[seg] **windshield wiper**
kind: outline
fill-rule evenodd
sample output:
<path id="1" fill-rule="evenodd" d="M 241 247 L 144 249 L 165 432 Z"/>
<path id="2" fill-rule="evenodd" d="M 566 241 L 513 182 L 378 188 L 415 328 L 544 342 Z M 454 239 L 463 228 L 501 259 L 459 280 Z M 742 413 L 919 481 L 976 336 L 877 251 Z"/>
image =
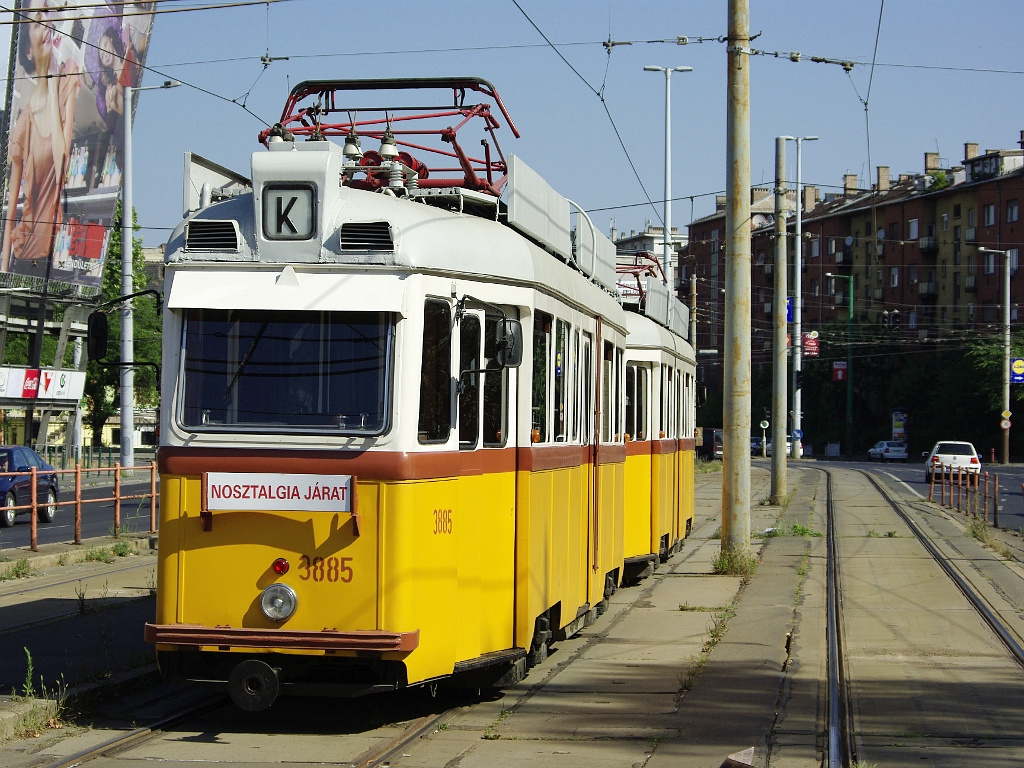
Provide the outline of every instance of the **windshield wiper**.
<path id="1" fill-rule="evenodd" d="M 256 347 L 260 341 L 268 326 L 268 321 L 264 321 L 255 335 L 252 343 L 240 362 L 227 388 L 223 399 L 226 401 L 234 386 L 251 357 Z"/>

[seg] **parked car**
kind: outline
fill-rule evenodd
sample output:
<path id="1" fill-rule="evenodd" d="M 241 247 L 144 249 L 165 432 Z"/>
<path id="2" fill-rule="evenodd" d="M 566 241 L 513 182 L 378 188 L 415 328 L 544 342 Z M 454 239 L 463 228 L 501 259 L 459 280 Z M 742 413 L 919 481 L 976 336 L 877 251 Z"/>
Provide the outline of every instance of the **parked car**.
<path id="1" fill-rule="evenodd" d="M 925 474 L 926 482 L 931 482 L 937 468 L 944 473 L 957 472 L 962 468 L 966 473 L 977 474 L 981 471 L 980 458 L 971 442 L 955 441 L 939 441 L 933 448 L 930 453 L 921 453 L 926 457 Z"/>
<path id="2" fill-rule="evenodd" d="M 58 479 L 53 466 L 44 461 L 40 455 L 30 448 L 23 446 L 0 446 L 0 472 L 14 472 L 26 474 L 0 476 L 0 527 L 13 527 L 16 514 L 28 514 L 30 509 L 15 510 L 16 506 L 31 504 L 32 493 L 30 472 L 32 467 L 36 467 L 36 495 L 38 507 L 38 520 L 47 523 L 52 522 L 56 514 L 59 491 Z"/>
<path id="3" fill-rule="evenodd" d="M 868 450 L 869 460 L 879 460 L 883 462 L 890 461 L 908 461 L 908 456 L 905 444 L 897 441 L 880 441 Z"/>
<path id="4" fill-rule="evenodd" d="M 721 460 L 723 456 L 723 447 L 724 441 L 723 430 L 720 428 L 711 428 L 706 427 L 700 428 L 702 441 L 697 447 L 697 454 L 706 460 L 710 461 L 716 459 Z"/>
<path id="5" fill-rule="evenodd" d="M 761 457 L 762 453 L 763 438 L 761 437 L 751 436 L 751 455 L 757 457 Z"/>
<path id="6" fill-rule="evenodd" d="M 786 456 L 790 456 L 792 453 L 792 444 L 791 440 L 787 437 L 786 444 Z M 766 444 L 766 454 L 769 458 L 773 455 L 772 448 L 772 442 L 770 439 Z"/>

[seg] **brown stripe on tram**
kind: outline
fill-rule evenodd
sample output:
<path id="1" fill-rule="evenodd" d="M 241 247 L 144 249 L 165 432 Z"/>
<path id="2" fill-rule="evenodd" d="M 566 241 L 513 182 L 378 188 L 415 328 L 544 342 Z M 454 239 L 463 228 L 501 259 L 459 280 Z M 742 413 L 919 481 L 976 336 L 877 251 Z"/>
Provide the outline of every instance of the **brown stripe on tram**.
<path id="1" fill-rule="evenodd" d="M 513 448 L 414 453 L 375 451 L 347 452 L 338 451 L 275 450 L 181 447 L 161 447 L 157 455 L 160 473 L 185 476 L 201 476 L 207 472 L 247 472 L 317 474 L 351 474 L 361 478 L 385 481 L 418 480 L 516 471 L 517 455 L 521 471 L 537 471 L 574 467 L 593 462 L 591 446 L 559 445 L 517 449 Z M 599 465 L 625 462 L 626 445 L 602 445 Z"/>

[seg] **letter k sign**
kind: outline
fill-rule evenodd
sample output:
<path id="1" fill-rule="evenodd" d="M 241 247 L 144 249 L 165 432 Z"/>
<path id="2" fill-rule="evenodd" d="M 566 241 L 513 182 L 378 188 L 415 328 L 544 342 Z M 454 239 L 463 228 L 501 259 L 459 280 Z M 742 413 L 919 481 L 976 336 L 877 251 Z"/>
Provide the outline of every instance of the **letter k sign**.
<path id="1" fill-rule="evenodd" d="M 308 185 L 269 185 L 264 188 L 263 201 L 263 235 L 269 240 L 306 240 L 315 236 L 315 189 Z"/>

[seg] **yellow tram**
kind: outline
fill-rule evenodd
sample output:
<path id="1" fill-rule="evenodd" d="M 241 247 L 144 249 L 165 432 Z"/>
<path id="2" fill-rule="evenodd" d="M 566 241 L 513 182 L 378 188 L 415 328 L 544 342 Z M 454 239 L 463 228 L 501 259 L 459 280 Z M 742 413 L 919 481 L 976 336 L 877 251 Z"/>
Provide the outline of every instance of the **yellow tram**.
<path id="1" fill-rule="evenodd" d="M 686 535 L 693 512 L 693 350 L 665 315 L 660 324 L 623 300 L 616 285 L 614 246 L 579 212 L 572 232 L 569 203 L 515 156 L 504 157 L 494 135 L 502 120 L 516 132 L 492 85 L 476 78 L 305 82 L 292 90 L 281 123 L 264 132 L 248 180 L 197 162 L 185 185 L 202 193 L 167 245 L 160 451 L 161 503 L 157 616 L 145 630 L 168 677 L 226 686 L 237 705 L 253 711 L 269 706 L 281 692 L 351 695 L 443 680 L 476 687 L 519 680 L 553 642 L 589 624 L 623 578 L 627 559 L 663 555 Z M 391 94 L 402 107 L 367 110 L 363 91 Z M 473 124 L 482 126 L 482 158 L 467 154 L 464 136 Z M 452 107 L 436 107 L 438 91 L 452 97 Z M 631 400 L 645 386 L 643 416 Z M 355 93 L 358 115 L 341 102 Z M 640 417 L 646 433 L 627 434 Z"/>

